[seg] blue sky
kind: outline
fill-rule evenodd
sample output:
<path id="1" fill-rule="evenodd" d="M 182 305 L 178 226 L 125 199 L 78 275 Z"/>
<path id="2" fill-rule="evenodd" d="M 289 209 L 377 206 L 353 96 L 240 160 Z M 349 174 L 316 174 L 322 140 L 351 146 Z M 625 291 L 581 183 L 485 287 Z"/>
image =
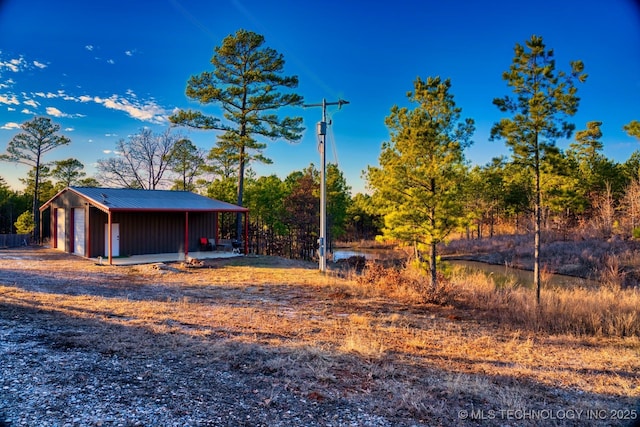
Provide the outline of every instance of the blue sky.
<path id="1" fill-rule="evenodd" d="M 285 74 L 299 76 L 298 90 L 308 104 L 345 99 L 351 104 L 327 109 L 333 123 L 328 132 L 327 161 L 338 163 L 354 193 L 366 190 L 361 175 L 368 165 L 376 165 L 382 142 L 389 139 L 384 120 L 393 105 L 407 105 L 406 95 L 417 77 L 440 76 L 452 80 L 452 91 L 464 117 L 474 118 L 477 129 L 466 157 L 474 164 L 485 164 L 495 156 L 509 153 L 502 142 L 488 142 L 490 127 L 502 117 L 491 100 L 511 93 L 501 77 L 512 61 L 515 43 L 524 43 L 533 34 L 540 35 L 555 52 L 558 69 L 569 70 L 569 60 L 583 59 L 589 79 L 579 87 L 580 109 L 572 121 L 582 130 L 590 120 L 602 121 L 604 154 L 622 163 L 640 144 L 622 131 L 623 124 L 640 119 L 640 7 L 634 0 L 543 0 L 532 2 L 458 0 L 330 1 L 205 0 L 103 1 L 0 0 L 0 153 L 19 130 L 17 126 L 37 115 L 48 115 L 73 142 L 46 155 L 45 162 L 75 157 L 84 163 L 89 176 L 95 174 L 95 161 L 112 155 L 117 141 L 148 127 L 159 133 L 167 129 L 167 117 L 177 108 L 194 108 L 212 115 L 217 110 L 188 101 L 184 93 L 188 77 L 209 70 L 213 50 L 225 37 L 241 28 L 265 35 L 266 45 L 285 55 Z M 265 154 L 274 164 L 253 166 L 259 175 L 276 174 L 282 178 L 313 163 L 320 166 L 314 125 L 321 119 L 321 108 L 308 108 L 287 112 L 302 116 L 307 129 L 300 143 L 269 142 Z M 18 178 L 26 176 L 26 168 L 0 162 L 0 173 L 14 190 L 21 188 Z M 207 152 L 214 144 L 216 133 L 184 130 L 180 131 Z M 558 141 L 558 145 L 565 148 L 569 141 Z"/>

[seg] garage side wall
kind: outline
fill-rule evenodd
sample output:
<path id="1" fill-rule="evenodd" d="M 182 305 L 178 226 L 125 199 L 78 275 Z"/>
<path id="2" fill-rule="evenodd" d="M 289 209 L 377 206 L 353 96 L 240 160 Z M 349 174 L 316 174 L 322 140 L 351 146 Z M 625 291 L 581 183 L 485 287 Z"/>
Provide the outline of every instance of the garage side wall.
<path id="1" fill-rule="evenodd" d="M 55 213 L 57 209 L 64 209 L 64 224 L 63 228 L 65 231 L 64 241 L 64 246 L 67 252 L 73 252 L 73 222 L 72 212 L 74 208 L 86 208 L 88 204 L 85 199 L 73 193 L 67 191 L 61 194 L 51 202 L 49 210 L 48 221 L 47 234 L 43 234 L 44 238 L 49 236 L 52 246 L 55 240 L 56 226 L 56 222 L 58 218 Z M 58 247 L 60 247 L 61 242 L 58 242 Z"/>

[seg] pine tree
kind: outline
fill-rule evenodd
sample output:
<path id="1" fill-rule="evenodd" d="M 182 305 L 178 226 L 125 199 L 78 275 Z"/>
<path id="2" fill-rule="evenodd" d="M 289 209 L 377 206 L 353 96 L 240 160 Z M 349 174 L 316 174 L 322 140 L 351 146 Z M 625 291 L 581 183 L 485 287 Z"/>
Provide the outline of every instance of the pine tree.
<path id="1" fill-rule="evenodd" d="M 541 190 L 540 180 L 542 156 L 548 151 L 553 149 L 558 138 L 570 138 L 575 126 L 567 121 L 568 117 L 573 116 L 577 111 L 579 101 L 574 81 L 585 82 L 587 75 L 583 72 L 584 66 L 581 61 L 571 61 L 571 73 L 556 72 L 556 68 L 553 50 L 547 49 L 541 37 L 533 35 L 524 45 L 516 44 L 514 57 L 509 70 L 503 73 L 503 78 L 512 89 L 515 97 L 496 98 L 493 102 L 502 112 L 511 113 L 512 118 L 504 118 L 492 128 L 491 135 L 492 139 L 503 139 L 512 152 L 514 162 L 533 171 L 534 178 L 534 214 L 535 218 L 534 257 L 534 284 L 536 288 L 536 299 L 540 301 Z"/>
<path id="2" fill-rule="evenodd" d="M 451 91 L 450 79 L 442 80 L 438 77 L 430 77 L 425 81 L 419 78 L 414 83 L 414 91 L 408 93 L 409 100 L 416 105 L 414 109 L 394 106 L 386 120 L 392 141 L 383 143 L 382 152 L 379 158 L 380 167 L 369 167 L 367 171 L 368 184 L 374 191 L 374 196 L 385 215 L 384 235 L 402 242 L 415 245 L 418 252 L 428 251 L 432 287 L 437 288 L 436 248 L 459 223 L 462 216 L 461 180 L 466 170 L 464 150 L 471 143 L 470 138 L 474 130 L 474 124 L 472 119 L 461 120 L 461 109 L 456 106 Z"/>
<path id="3" fill-rule="evenodd" d="M 636 137 L 636 138 L 640 139 L 640 121 L 634 120 L 631 121 L 631 122 L 623 126 L 623 130 L 630 136 Z"/>
<path id="4" fill-rule="evenodd" d="M 71 142 L 69 138 L 57 134 L 61 126 L 52 123 L 50 119 L 46 117 L 37 117 L 20 125 L 23 132 L 14 136 L 10 141 L 7 148 L 7 154 L 0 155 L 0 160 L 3 161 L 19 163 L 32 167 L 34 172 L 34 186 L 32 202 L 32 212 L 34 224 L 33 233 L 34 240 L 39 241 L 40 228 L 39 209 L 40 172 L 43 166 L 42 159 L 44 154 L 60 146 L 67 145 Z"/>
<path id="5" fill-rule="evenodd" d="M 58 181 L 55 186 L 55 190 L 59 191 L 67 187 L 80 184 L 87 174 L 83 170 L 85 165 L 75 158 L 70 158 L 65 160 L 56 161 L 52 162 L 55 166 L 51 172 L 51 176 L 58 179 Z"/>
<path id="6" fill-rule="evenodd" d="M 170 117 L 172 123 L 193 128 L 218 130 L 223 132 L 218 138 L 217 145 L 225 152 L 229 152 L 237 162 L 237 204 L 242 206 L 243 200 L 245 169 L 249 161 L 271 162 L 260 153 L 267 147 L 265 143 L 258 141 L 255 137 L 262 137 L 273 140 L 281 138 L 287 141 L 295 142 L 301 138 L 302 124 L 302 117 L 287 117 L 281 118 L 273 112 L 284 107 L 301 105 L 304 98 L 294 93 L 282 93 L 280 89 L 292 89 L 297 87 L 299 79 L 295 76 L 282 76 L 285 62 L 283 56 L 273 49 L 264 46 L 264 36 L 242 29 L 224 39 L 221 46 L 215 47 L 212 59 L 213 71 L 207 71 L 191 77 L 187 84 L 186 94 L 189 99 L 197 101 L 204 105 L 217 104 L 224 112 L 222 119 L 191 110 L 181 111 Z M 241 236 L 241 221 L 237 220 L 237 239 Z"/>
<path id="7" fill-rule="evenodd" d="M 196 188 L 196 177 L 203 172 L 204 158 L 204 153 L 200 150 L 188 139 L 182 138 L 175 143 L 169 155 L 170 161 L 170 169 L 178 176 L 174 181 L 173 189 L 183 191 L 194 191 Z"/>

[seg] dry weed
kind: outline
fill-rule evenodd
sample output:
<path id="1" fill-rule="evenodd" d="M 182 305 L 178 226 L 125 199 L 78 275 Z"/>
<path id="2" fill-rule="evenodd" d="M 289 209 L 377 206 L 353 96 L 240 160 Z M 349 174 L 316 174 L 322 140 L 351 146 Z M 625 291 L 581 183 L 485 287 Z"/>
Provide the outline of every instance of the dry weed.
<path id="1" fill-rule="evenodd" d="M 618 286 L 603 286 L 597 289 L 577 288 L 546 288 L 542 291 L 540 305 L 537 304 L 533 290 L 521 287 L 507 286 L 497 287 L 490 278 L 480 273 L 466 275 L 459 270 L 453 277 L 452 281 L 459 292 L 459 297 L 466 305 L 484 311 L 489 317 L 499 320 L 505 327 L 522 328 L 556 334 L 570 334 L 578 336 L 590 335 L 599 336 L 640 336 L 640 318 L 637 307 L 640 307 L 640 291 L 636 289 L 625 289 Z"/>
<path id="2" fill-rule="evenodd" d="M 456 298 L 456 290 L 448 279 L 440 273 L 438 277 L 438 284 L 435 288 L 431 286 L 430 279 L 425 271 L 419 267 L 413 266 L 409 264 L 400 268 L 394 267 L 386 267 L 374 262 L 367 262 L 362 274 L 356 275 L 354 279 L 368 296 L 381 297 L 387 297 L 406 303 L 425 303 L 448 304 Z"/>

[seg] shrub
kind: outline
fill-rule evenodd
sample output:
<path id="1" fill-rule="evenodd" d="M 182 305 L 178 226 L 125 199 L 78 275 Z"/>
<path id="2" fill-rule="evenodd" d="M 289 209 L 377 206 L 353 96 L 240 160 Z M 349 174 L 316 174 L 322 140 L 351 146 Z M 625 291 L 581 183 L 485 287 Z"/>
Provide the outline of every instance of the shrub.
<path id="1" fill-rule="evenodd" d="M 356 277 L 356 282 L 371 296 L 383 296 L 410 303 L 427 303 L 448 304 L 455 298 L 455 293 L 451 286 L 451 281 L 441 273 L 438 273 L 438 287 L 432 288 L 427 271 L 420 267 L 410 263 L 402 267 L 386 267 L 378 263 L 368 261 L 361 275 Z"/>
<path id="2" fill-rule="evenodd" d="M 35 227 L 35 222 L 33 218 L 32 212 L 26 211 L 19 216 L 14 224 L 15 225 L 17 234 L 30 234 L 34 231 Z"/>

